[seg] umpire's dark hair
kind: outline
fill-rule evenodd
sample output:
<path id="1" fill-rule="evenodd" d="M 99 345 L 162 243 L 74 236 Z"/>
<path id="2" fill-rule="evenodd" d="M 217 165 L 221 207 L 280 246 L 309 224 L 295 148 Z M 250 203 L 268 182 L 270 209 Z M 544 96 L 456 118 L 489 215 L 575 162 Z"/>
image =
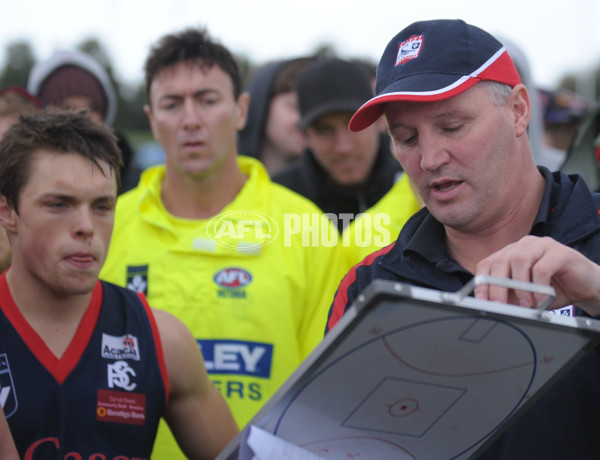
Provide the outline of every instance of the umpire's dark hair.
<path id="1" fill-rule="evenodd" d="M 231 52 L 221 44 L 213 40 L 205 29 L 188 28 L 176 34 L 169 34 L 164 36 L 152 47 L 149 55 L 146 60 L 144 68 L 145 72 L 146 94 L 150 102 L 150 87 L 153 80 L 160 72 L 181 62 L 185 62 L 209 68 L 216 65 L 229 75 L 233 83 L 234 97 L 237 99 L 241 93 L 241 79 L 238 65 Z"/>
<path id="2" fill-rule="evenodd" d="M 19 195 L 30 178 L 32 159 L 36 153 L 51 154 L 61 153 L 77 154 L 87 158 L 102 171 L 99 164 L 104 163 L 108 164 L 116 179 L 117 190 L 120 190 L 120 169 L 122 162 L 121 155 L 115 135 L 106 127 L 93 121 L 85 112 L 46 109 L 48 110 L 21 115 L 18 122 L 8 129 L 0 141 L 0 194 L 6 198 L 8 204 L 18 213 Z"/>

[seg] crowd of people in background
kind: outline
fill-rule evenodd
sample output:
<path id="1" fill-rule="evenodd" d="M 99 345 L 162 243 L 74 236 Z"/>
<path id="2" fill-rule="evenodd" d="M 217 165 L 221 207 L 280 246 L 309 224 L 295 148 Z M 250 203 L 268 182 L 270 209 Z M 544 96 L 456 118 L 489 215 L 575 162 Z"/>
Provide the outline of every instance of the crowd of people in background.
<path id="1" fill-rule="evenodd" d="M 244 88 L 251 96 L 249 115 L 246 125 L 239 133 L 239 154 L 260 159 L 272 177 L 291 164 L 298 168 L 301 160 L 312 155 L 300 155 L 307 148 L 306 134 L 300 127 L 300 110 L 296 88 L 297 75 L 305 66 L 316 60 L 327 60 L 331 55 L 308 54 L 303 56 L 270 61 L 262 64 L 250 63 L 250 67 L 241 77 Z M 164 162 L 164 153 L 159 143 L 146 141 L 130 142 L 122 128 L 113 123 L 119 108 L 116 101 L 115 90 L 107 72 L 91 55 L 77 49 L 58 49 L 49 58 L 36 61 L 26 81 L 0 89 L 2 93 L 17 90 L 27 98 L 37 98 L 43 82 L 47 94 L 36 102 L 44 105 L 61 105 L 60 91 L 79 95 L 62 106 L 87 108 L 99 120 L 105 117 L 105 123 L 116 132 L 124 159 L 122 193 L 136 186 L 141 170 L 151 165 Z M 532 89 L 532 105 L 534 112 L 530 125 L 530 139 L 537 163 L 556 170 L 566 163 L 569 170 L 571 162 L 566 159 L 568 153 L 576 147 L 571 144 L 579 127 L 583 125 L 583 119 L 597 107 L 599 101 L 589 100 L 564 87 L 538 87 L 527 55 L 512 38 L 499 37 L 510 53 L 527 87 Z M 374 87 L 376 64 L 360 58 L 343 58 L 363 71 Z M 572 172 L 586 173 L 587 168 L 577 163 Z M 4 101 L 2 110 L 10 114 L 12 110 Z M 106 106 L 104 114 L 98 113 L 98 103 Z M 0 135 L 7 124 L 3 122 L 0 126 Z M 386 135 L 385 125 L 381 123 L 382 134 Z M 96 106 L 92 108 L 92 98 L 96 98 Z M 9 119 L 0 112 L 0 119 Z"/>
<path id="2" fill-rule="evenodd" d="M 19 321 L 13 335 L 40 336 L 24 345 L 35 353 L 47 346 L 40 361 L 56 375 L 63 353 L 75 364 L 82 355 L 72 356 L 68 344 L 83 337 L 78 324 L 89 306 L 102 304 L 102 288 L 113 303 L 139 309 L 132 329 L 107 328 L 101 344 L 116 347 L 120 339 L 119 357 L 135 352 L 138 335 L 163 343 L 165 358 L 194 345 L 202 352 L 178 363 L 177 373 L 159 357 L 152 363 L 163 407 L 153 409 L 153 423 L 140 454 L 168 459 L 212 455 L 245 426 L 311 352 L 373 277 L 399 277 L 380 273 L 374 257 L 390 264 L 408 263 L 411 251 L 422 251 L 430 262 L 425 271 L 455 289 L 481 267 L 461 251 L 451 254 L 462 264 L 435 259 L 442 243 L 429 251 L 423 237 L 454 241 L 452 218 L 435 207 L 435 200 L 424 191 L 423 164 L 407 155 L 417 136 L 405 112 L 412 110 L 423 134 L 429 132 L 428 115 L 417 97 L 404 99 L 382 85 L 386 76 L 364 61 L 311 55 L 285 58 L 257 66 L 244 81 L 233 53 L 203 29 L 187 29 L 157 38 L 144 63 L 147 104 L 138 110 L 145 112 L 151 132 L 162 153 L 160 163 L 140 171 L 135 146 L 114 122 L 118 110 L 114 89 L 106 71 L 92 56 L 78 50 L 62 50 L 36 63 L 23 85 L 0 88 L 0 139 L 9 131 L 12 143 L 0 143 L 5 158 L 31 135 L 30 154 L 19 167 L 0 155 L 0 171 L 23 174 L 12 196 L 1 185 L 0 219 L 7 230 L 0 232 L 0 302 L 10 302 L 11 310 L 0 303 L 0 329 Z M 525 54 L 510 40 L 500 38 L 518 73 L 500 82 L 514 89 L 515 107 L 528 105 L 528 115 L 519 114 L 527 142 L 513 131 L 524 178 L 537 186 L 529 197 L 531 225 L 541 199 L 555 199 L 543 185 L 555 170 L 582 176 L 592 192 L 600 190 L 600 106 L 563 88 L 538 89 Z M 41 189 L 74 215 L 81 204 L 114 214 L 114 226 L 104 234 L 105 251 L 94 254 L 97 270 L 82 290 L 62 286 L 58 296 L 55 278 L 35 272 L 35 245 L 29 238 L 28 228 L 42 230 L 44 222 L 30 220 L 19 211 L 20 200 L 33 209 L 39 204 L 28 192 L 32 177 L 39 179 Z M 66 342 L 39 325 L 47 319 L 15 283 L 18 278 L 32 284 L 31 291 L 47 295 L 58 312 L 61 301 L 70 305 L 77 314 L 60 313 L 57 318 L 70 318 Z M 2 404 L 20 456 L 32 449 L 35 434 L 16 432 L 28 423 L 27 418 L 17 419 L 6 397 Z M 355 116 L 387 92 L 396 94 L 397 109 L 362 124 Z M 65 121 L 74 124 L 67 137 L 94 136 L 88 145 L 65 139 L 54 145 L 44 136 Z M 66 214 L 62 231 L 78 241 L 84 238 L 88 218 L 77 217 L 77 230 L 68 229 Z M 487 101 L 487 93 L 475 86 L 449 100 Z M 122 160 L 97 156 L 95 143 L 117 147 Z M 115 360 L 129 376 L 148 373 L 124 358 Z M 196 411 L 214 410 L 225 427 L 222 431 Z M 56 186 L 40 167 L 61 167 L 60 186 Z M 408 221 L 412 223 L 400 241 L 407 251 L 389 251 Z M 149 308 L 159 310 L 160 326 L 139 317 L 153 316 Z M 0 374 L 9 369 L 0 339 Z M 75 255 L 75 266 L 87 265 L 87 256 Z M 0 442 L 7 431 L 0 411 Z M 91 372 L 85 383 L 103 386 Z M 194 439 L 191 423 L 206 436 Z M 410 273 L 400 277 L 414 282 L 421 275 Z M 17 313 L 24 298 L 30 311 Z M 567 252 L 563 259 L 584 264 Z M 122 446 L 118 444 L 110 453 L 118 455 Z M 206 389 L 209 378 L 217 392 Z M 78 431 L 94 425 L 86 421 Z"/>

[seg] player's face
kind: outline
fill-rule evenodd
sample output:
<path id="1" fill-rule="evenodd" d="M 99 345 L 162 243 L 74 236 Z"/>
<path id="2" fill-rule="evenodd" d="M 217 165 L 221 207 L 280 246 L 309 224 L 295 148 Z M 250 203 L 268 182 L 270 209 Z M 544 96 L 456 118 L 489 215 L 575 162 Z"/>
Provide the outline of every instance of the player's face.
<path id="1" fill-rule="evenodd" d="M 359 132 L 352 132 L 347 129 L 352 113 L 346 112 L 325 114 L 313 122 L 306 130 L 307 145 L 314 152 L 316 159 L 329 174 L 335 182 L 343 186 L 354 186 L 363 184 L 367 179 L 371 171 L 377 155 L 379 146 L 379 134 L 377 126 L 373 125 Z"/>
<path id="2" fill-rule="evenodd" d="M 61 295 L 76 295 L 91 292 L 107 253 L 114 221 L 114 209 L 116 201 L 116 180 L 108 165 L 101 163 L 102 171 L 82 155 L 39 151 L 32 157 L 31 173 L 28 181 L 20 193 L 18 214 L 10 209 L 12 256 L 12 269 L 16 271 L 15 275 L 32 283 L 43 284 L 46 289 Z"/>
<path id="3" fill-rule="evenodd" d="M 501 106 L 494 100 L 485 86 L 476 85 L 465 92 L 444 101 L 432 102 L 401 102 L 389 103 L 386 107 L 386 117 L 395 152 L 401 164 L 417 188 L 425 204 L 436 218 L 444 224 L 458 230 L 468 231 L 481 230 L 506 218 L 519 200 L 520 187 L 515 184 L 520 161 L 515 122 L 516 117 L 511 108 L 511 101 Z"/>
<path id="4" fill-rule="evenodd" d="M 218 66 L 204 67 L 192 62 L 182 62 L 160 72 L 153 80 L 150 87 L 150 106 L 145 107 L 154 136 L 161 143 L 166 155 L 168 170 L 174 170 L 178 176 L 200 178 L 209 176 L 227 162 L 232 160 L 236 153 L 237 131 L 244 127 L 248 101 L 246 93 L 236 100 L 234 96 L 233 83 L 229 75 Z"/>

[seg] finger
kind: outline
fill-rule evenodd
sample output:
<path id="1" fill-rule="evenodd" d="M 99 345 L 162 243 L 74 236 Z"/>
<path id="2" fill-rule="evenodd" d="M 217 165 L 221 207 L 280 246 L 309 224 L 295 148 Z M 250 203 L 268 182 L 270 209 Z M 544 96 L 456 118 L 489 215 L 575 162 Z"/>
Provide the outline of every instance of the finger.
<path id="1" fill-rule="evenodd" d="M 534 247 L 528 252 L 515 255 L 511 261 L 511 278 L 515 280 L 530 283 L 536 283 L 534 276 L 535 267 L 540 268 L 544 264 L 539 262 L 543 258 L 544 252 L 538 247 Z M 546 297 L 542 294 L 537 294 L 529 290 L 515 290 L 514 295 L 516 299 L 515 303 L 521 306 L 529 308 L 534 308 Z M 544 279 L 543 275 L 539 280 Z"/>
<path id="2" fill-rule="evenodd" d="M 494 277 L 503 278 L 510 278 L 511 272 L 511 268 L 507 260 L 503 259 L 495 262 L 490 265 L 490 275 Z M 504 303 L 508 303 L 509 293 L 509 289 L 501 286 L 495 285 L 490 285 L 489 290 L 489 300 Z"/>
<path id="3" fill-rule="evenodd" d="M 475 287 L 474 291 L 474 295 L 476 299 L 483 300 L 490 300 L 490 296 L 489 292 L 490 286 L 489 284 L 482 284 Z M 488 264 L 488 259 L 483 259 L 476 267 L 475 276 L 489 276 L 491 271 L 491 267 L 489 263 Z"/>
<path id="4" fill-rule="evenodd" d="M 538 285 L 547 286 L 552 286 L 552 274 L 556 272 L 557 268 L 554 265 L 552 256 L 546 255 L 537 260 L 531 270 L 531 274 L 532 282 Z M 543 302 L 547 297 L 547 295 L 536 293 L 534 296 L 536 306 Z"/>

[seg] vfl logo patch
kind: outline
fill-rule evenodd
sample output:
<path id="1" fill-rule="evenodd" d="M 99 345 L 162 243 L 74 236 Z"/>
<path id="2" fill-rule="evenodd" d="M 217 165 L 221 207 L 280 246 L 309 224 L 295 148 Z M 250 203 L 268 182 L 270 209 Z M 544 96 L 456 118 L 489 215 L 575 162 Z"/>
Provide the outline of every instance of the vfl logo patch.
<path id="1" fill-rule="evenodd" d="M 575 315 L 575 306 L 573 305 L 568 305 L 561 308 L 559 308 L 551 310 L 546 310 L 546 312 L 544 313 L 568 317 L 574 317 Z"/>
<path id="2" fill-rule="evenodd" d="M 6 354 L 0 354 L 0 405 L 3 409 L 7 419 L 16 412 L 18 405 L 9 364 L 8 359 Z"/>
<path id="3" fill-rule="evenodd" d="M 409 61 L 418 57 L 421 51 L 423 42 L 423 34 L 419 35 L 413 35 L 406 40 L 400 43 L 395 65 L 396 66 L 401 65 Z"/>
<path id="4" fill-rule="evenodd" d="M 118 337 L 102 333 L 102 345 L 101 354 L 102 358 L 122 360 L 125 359 L 131 359 L 139 361 L 141 357 L 137 337 L 129 334 Z"/>
<path id="5" fill-rule="evenodd" d="M 204 357 L 206 370 L 210 374 L 230 374 L 269 378 L 271 371 L 273 351 L 273 345 L 264 343 L 229 340 L 197 340 Z"/>
<path id="6" fill-rule="evenodd" d="M 146 295 L 148 294 L 148 265 L 144 265 L 140 266 L 127 266 L 127 288 L 136 292 L 142 293 Z"/>
<path id="7" fill-rule="evenodd" d="M 246 286 L 250 284 L 252 280 L 251 274 L 247 271 L 240 268 L 225 268 L 216 273 L 213 278 L 215 283 L 220 286 L 224 288 L 241 288 Z"/>
<path id="8" fill-rule="evenodd" d="M 136 376 L 134 369 L 132 369 L 126 361 L 116 361 L 115 363 L 107 365 L 108 388 L 112 388 L 116 387 L 131 391 L 136 388 L 137 384 L 132 382 L 132 378 Z"/>

